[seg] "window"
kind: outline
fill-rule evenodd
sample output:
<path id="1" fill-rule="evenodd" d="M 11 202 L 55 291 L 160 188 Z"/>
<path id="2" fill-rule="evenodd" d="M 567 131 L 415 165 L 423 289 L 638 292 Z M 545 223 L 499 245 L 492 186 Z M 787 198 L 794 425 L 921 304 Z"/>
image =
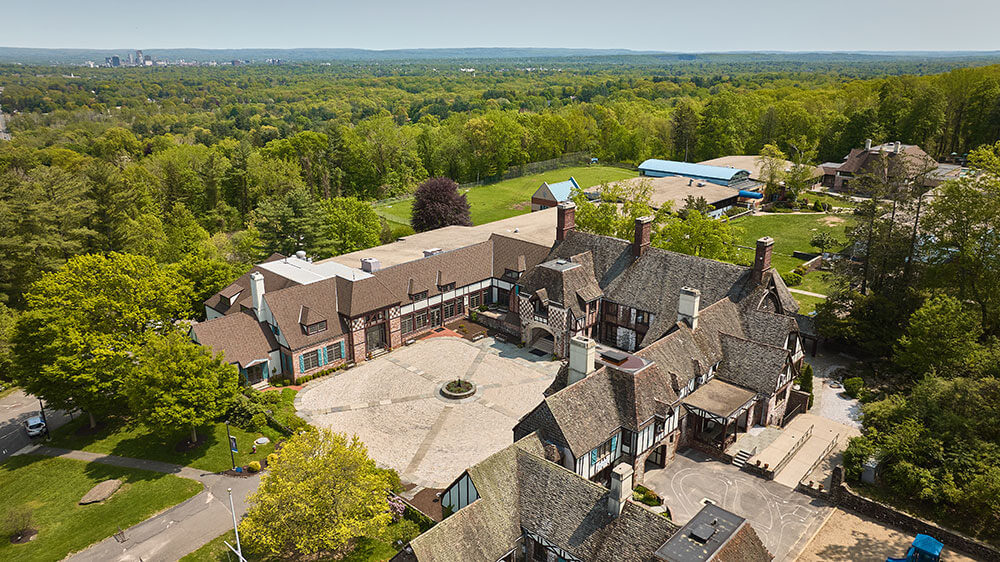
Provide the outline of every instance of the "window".
<path id="1" fill-rule="evenodd" d="M 502 279 L 510 281 L 517 281 L 520 276 L 520 272 L 510 269 L 505 269 Z"/>
<path id="2" fill-rule="evenodd" d="M 643 325 L 648 325 L 649 321 L 649 317 L 647 313 L 640 311 L 636 311 L 636 323 Z"/>
<path id="3" fill-rule="evenodd" d="M 427 326 L 428 322 L 427 311 L 423 310 L 414 314 L 414 329 L 419 329 Z"/>
<path id="4" fill-rule="evenodd" d="M 612 455 L 617 450 L 618 435 L 616 435 L 590 452 L 590 465 L 595 465 L 600 464 L 605 461 L 609 461 Z"/>
<path id="5" fill-rule="evenodd" d="M 427 297 L 427 291 L 422 291 L 420 292 L 411 294 L 410 297 L 412 301 L 416 301 L 425 300 Z"/>
<path id="6" fill-rule="evenodd" d="M 455 289 L 455 284 L 456 283 L 453 282 L 442 285 L 439 286 L 439 290 L 442 292 L 450 291 Z"/>
<path id="7" fill-rule="evenodd" d="M 497 291 L 497 298 L 496 305 L 503 310 L 507 310 L 509 303 L 510 293 L 508 289 L 498 288 Z"/>
<path id="8" fill-rule="evenodd" d="M 343 342 L 337 342 L 330 345 L 326 348 L 327 357 L 327 361 L 331 362 L 339 360 L 343 358 L 341 351 L 342 349 Z"/>
<path id="9" fill-rule="evenodd" d="M 327 322 L 328 321 L 325 320 L 306 326 L 306 334 L 310 335 L 327 330 Z"/>
<path id="10" fill-rule="evenodd" d="M 479 291 L 471 293 L 469 298 L 470 300 L 470 308 L 479 308 L 481 301 L 481 295 Z"/>
<path id="11" fill-rule="evenodd" d="M 464 297 L 460 297 L 455 301 L 456 305 L 456 310 L 457 314 L 462 314 L 464 311 Z"/>
<path id="12" fill-rule="evenodd" d="M 302 355 L 303 367 L 305 371 L 306 371 L 319 367 L 319 353 L 318 349 L 313 351 L 309 352 Z"/>
<path id="13" fill-rule="evenodd" d="M 404 334 L 410 333 L 414 330 L 413 323 L 413 315 L 407 315 L 402 317 L 401 322 L 401 332 Z"/>
<path id="14" fill-rule="evenodd" d="M 443 306 L 443 312 L 445 318 L 452 318 L 455 314 L 455 301 L 447 301 Z"/>

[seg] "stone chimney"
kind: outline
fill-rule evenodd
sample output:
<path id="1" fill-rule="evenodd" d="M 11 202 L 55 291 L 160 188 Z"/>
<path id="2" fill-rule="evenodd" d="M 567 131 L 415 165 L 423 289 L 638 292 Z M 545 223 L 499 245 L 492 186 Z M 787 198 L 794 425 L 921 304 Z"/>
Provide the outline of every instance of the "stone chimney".
<path id="1" fill-rule="evenodd" d="M 650 247 L 651 243 L 651 234 L 653 217 L 647 216 L 635 219 L 635 225 L 634 240 L 632 246 L 632 253 L 635 258 L 642 257 Z"/>
<path id="2" fill-rule="evenodd" d="M 752 270 L 752 281 L 756 284 L 762 284 L 764 273 L 771 268 L 771 259 L 774 241 L 771 237 L 763 237 L 757 240 L 756 246 L 755 259 Z"/>
<path id="3" fill-rule="evenodd" d="M 610 515 L 615 518 L 620 515 L 626 502 L 633 495 L 633 468 L 627 463 L 620 463 L 611 471 L 611 477 L 610 494 L 608 500 L 608 510 Z"/>
<path id="4" fill-rule="evenodd" d="M 591 339 L 585 336 L 577 335 L 570 339 L 569 354 L 569 363 L 567 379 L 567 385 L 579 381 L 594 371 L 595 367 L 596 351 L 596 343 Z"/>
<path id="5" fill-rule="evenodd" d="M 262 298 L 265 292 L 264 277 L 260 272 L 253 272 L 250 276 L 250 280 L 252 301 L 252 305 L 255 314 L 259 321 L 261 320 L 262 312 L 261 313 Z"/>
<path id="6" fill-rule="evenodd" d="M 679 322 L 683 321 L 693 330 L 697 329 L 700 306 L 700 290 L 689 287 L 682 287 L 680 291 L 677 317 Z"/>
<path id="7" fill-rule="evenodd" d="M 560 241 L 564 240 L 569 232 L 575 229 L 575 212 L 576 204 L 570 201 L 560 202 L 557 208 L 557 219 L 556 240 Z"/>
<path id="8" fill-rule="evenodd" d="M 872 139 L 866 139 L 865 142 L 865 151 L 869 151 L 871 149 L 872 143 Z"/>

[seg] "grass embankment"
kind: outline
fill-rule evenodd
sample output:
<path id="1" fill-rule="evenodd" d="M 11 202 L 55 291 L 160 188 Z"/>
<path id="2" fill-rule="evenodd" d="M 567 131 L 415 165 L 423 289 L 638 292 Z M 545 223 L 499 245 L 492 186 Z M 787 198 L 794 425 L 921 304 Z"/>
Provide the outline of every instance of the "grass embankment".
<path id="1" fill-rule="evenodd" d="M 200 492 L 202 488 L 198 482 L 170 475 L 66 459 L 24 455 L 9 458 L 0 465 L 0 495 L 3 499 L 0 516 L 5 517 L 6 511 L 26 506 L 32 510 L 36 538 L 25 544 L 11 544 L 6 535 L 0 539 L 0 559 L 7 561 L 39 561 L 60 560 L 70 553 L 81 550 L 112 535 L 120 528 L 125 529 Z M 95 484 L 108 479 L 121 479 L 123 485 L 111 498 L 100 503 L 82 506 L 77 503 Z"/>
<path id="2" fill-rule="evenodd" d="M 203 443 L 194 449 L 177 451 L 175 446 L 189 437 L 189 431 L 172 432 L 148 427 L 141 423 L 117 419 L 107 420 L 107 426 L 101 428 L 94 434 L 82 434 L 77 431 L 88 422 L 84 416 L 53 432 L 51 446 L 107 454 L 167 462 L 219 473 L 232 467 L 225 423 L 218 423 L 199 428 L 198 434 Z M 239 452 L 234 455 L 237 466 L 245 466 L 251 461 L 261 461 L 274 451 L 274 444 L 285 436 L 273 428 L 267 426 L 256 432 L 249 432 L 230 424 L 229 431 L 236 438 Z M 275 408 L 275 417 L 279 419 L 290 409 L 294 412 L 293 404 L 295 393 L 294 389 L 283 389 L 281 393 L 282 401 Z M 270 439 L 269 443 L 258 446 L 256 454 L 251 453 L 254 440 L 264 435 Z"/>
<path id="3" fill-rule="evenodd" d="M 181 562 L 230 562 L 237 558 L 224 543 L 227 542 L 235 547 L 235 534 L 232 530 L 217 537 L 197 550 L 181 558 Z M 398 552 L 392 545 L 381 541 L 363 538 L 352 553 L 343 558 L 335 559 L 340 562 L 383 562 L 389 560 Z M 244 557 L 250 562 L 278 562 L 282 558 L 270 557 L 264 557 L 250 553 L 244 549 Z M 318 558 L 313 562 L 324 562 L 334 559 L 330 558 Z"/>
<path id="4" fill-rule="evenodd" d="M 637 176 L 637 172 L 619 168 L 599 166 L 575 166 L 511 179 L 488 185 L 470 188 L 463 191 L 469 199 L 472 222 L 477 225 L 491 222 L 530 212 L 530 197 L 543 182 L 553 183 L 567 180 L 572 176 L 582 188 L 586 188 Z M 413 199 L 404 200 L 375 206 L 376 212 L 388 221 L 393 230 L 401 235 L 413 232 L 409 227 Z"/>

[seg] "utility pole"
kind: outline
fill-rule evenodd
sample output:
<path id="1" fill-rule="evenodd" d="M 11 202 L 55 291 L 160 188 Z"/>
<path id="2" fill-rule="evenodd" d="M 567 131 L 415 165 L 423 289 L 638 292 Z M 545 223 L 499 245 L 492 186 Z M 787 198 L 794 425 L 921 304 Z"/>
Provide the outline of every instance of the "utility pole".
<path id="1" fill-rule="evenodd" d="M 226 425 L 228 442 L 228 446 L 230 451 L 231 456 L 232 468 L 235 471 L 236 466 L 235 465 L 234 451 L 236 447 L 233 445 L 235 445 L 233 437 L 231 435 L 229 428 L 228 419 Z"/>

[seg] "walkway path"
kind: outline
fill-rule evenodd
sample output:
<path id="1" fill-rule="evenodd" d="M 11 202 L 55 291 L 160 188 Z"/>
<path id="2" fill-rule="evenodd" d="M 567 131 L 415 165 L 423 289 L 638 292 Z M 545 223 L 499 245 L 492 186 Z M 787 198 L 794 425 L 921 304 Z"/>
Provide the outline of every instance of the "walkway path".
<path id="1" fill-rule="evenodd" d="M 827 295 L 791 288 L 789 287 L 788 289 L 790 292 L 809 296 L 826 299 Z"/>
<path id="2" fill-rule="evenodd" d="M 70 557 L 67 560 L 104 562 L 109 561 L 125 562 L 177 560 L 232 528 L 232 513 L 229 507 L 227 488 L 232 488 L 234 505 L 238 518 L 246 512 L 245 498 L 258 487 L 260 480 L 259 474 L 249 478 L 234 478 L 169 463 L 42 446 L 24 448 L 19 454 L 33 454 L 72 459 L 176 475 L 201 482 L 205 488 L 202 492 L 182 503 L 177 505 L 125 530 L 125 543 L 118 543 L 112 536 Z"/>

